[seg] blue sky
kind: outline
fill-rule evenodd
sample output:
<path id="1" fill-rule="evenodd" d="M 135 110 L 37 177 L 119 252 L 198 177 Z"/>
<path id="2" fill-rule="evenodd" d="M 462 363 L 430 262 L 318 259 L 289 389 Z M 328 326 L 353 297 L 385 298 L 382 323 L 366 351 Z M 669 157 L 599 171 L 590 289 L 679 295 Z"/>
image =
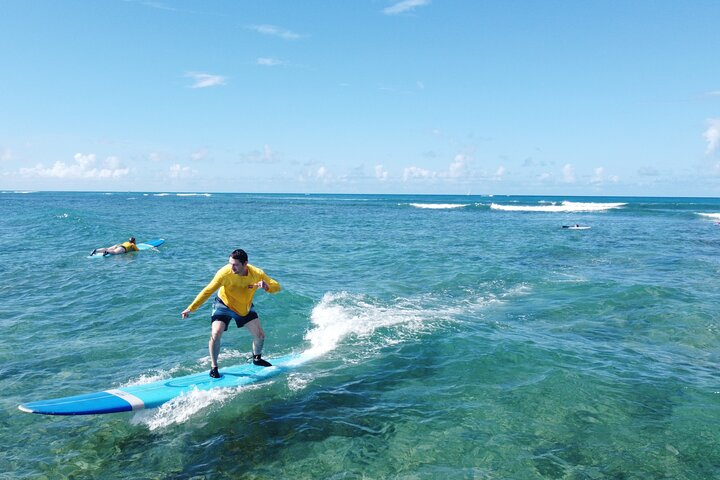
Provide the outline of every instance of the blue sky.
<path id="1" fill-rule="evenodd" d="M 424 0 L 262 1 L 224 0 L 105 0 L 89 1 L 0 0 L 0 189 L 122 191 L 614 195 L 720 196 L 720 3 L 716 1 L 611 0 L 493 1 Z"/>

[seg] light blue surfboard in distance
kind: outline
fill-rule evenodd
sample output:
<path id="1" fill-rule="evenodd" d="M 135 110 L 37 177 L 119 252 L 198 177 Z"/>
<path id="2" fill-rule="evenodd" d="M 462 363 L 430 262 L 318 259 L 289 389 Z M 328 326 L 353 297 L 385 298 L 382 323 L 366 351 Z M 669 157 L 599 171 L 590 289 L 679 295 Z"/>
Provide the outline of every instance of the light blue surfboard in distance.
<path id="1" fill-rule="evenodd" d="M 274 365 L 270 367 L 255 366 L 251 363 L 220 369 L 221 377 L 216 379 L 209 376 L 208 371 L 139 385 L 124 387 L 86 394 L 25 403 L 18 406 L 22 412 L 50 415 L 83 415 L 125 412 L 157 407 L 179 396 L 195 390 L 210 390 L 216 388 L 238 387 L 262 381 L 293 369 L 309 360 L 301 354 L 292 354 L 268 360 Z"/>
<path id="2" fill-rule="evenodd" d="M 136 244 L 139 250 L 146 250 L 157 247 L 163 244 L 166 241 L 163 239 L 153 239 L 155 240 L 151 240 L 144 242 Z"/>

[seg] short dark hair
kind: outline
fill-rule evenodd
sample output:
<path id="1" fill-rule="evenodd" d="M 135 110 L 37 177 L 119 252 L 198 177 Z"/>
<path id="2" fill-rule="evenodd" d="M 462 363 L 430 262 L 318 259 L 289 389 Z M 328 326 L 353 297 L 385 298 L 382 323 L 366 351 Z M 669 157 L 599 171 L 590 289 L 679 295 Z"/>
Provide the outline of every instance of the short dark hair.
<path id="1" fill-rule="evenodd" d="M 232 252 L 230 256 L 235 259 L 241 261 L 239 262 L 244 263 L 248 262 L 248 256 L 246 252 L 242 249 L 237 249 Z"/>
<path id="2" fill-rule="evenodd" d="M 130 237 L 129 240 L 130 243 L 136 243 L 136 241 L 135 237 Z"/>

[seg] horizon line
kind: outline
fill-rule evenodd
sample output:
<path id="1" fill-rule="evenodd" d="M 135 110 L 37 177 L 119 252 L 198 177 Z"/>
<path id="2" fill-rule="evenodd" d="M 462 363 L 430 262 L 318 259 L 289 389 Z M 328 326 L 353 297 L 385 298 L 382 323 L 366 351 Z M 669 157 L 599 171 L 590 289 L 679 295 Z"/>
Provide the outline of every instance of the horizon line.
<path id="1" fill-rule="evenodd" d="M 432 193 L 394 193 L 324 192 L 254 192 L 248 191 L 242 192 L 222 191 L 178 190 L 180 191 L 163 190 L 57 190 L 9 189 L 1 189 L 0 194 L 60 193 L 85 193 L 114 194 L 118 193 L 135 194 L 190 194 L 205 195 L 209 194 L 230 195 L 234 194 L 249 195 L 325 195 L 348 196 L 358 195 L 371 196 L 421 196 L 462 197 L 562 197 L 589 198 L 676 198 L 699 199 L 720 199 L 720 197 L 707 196 L 647 195 L 628 194 L 624 195 L 588 195 L 566 194 L 508 194 Z"/>

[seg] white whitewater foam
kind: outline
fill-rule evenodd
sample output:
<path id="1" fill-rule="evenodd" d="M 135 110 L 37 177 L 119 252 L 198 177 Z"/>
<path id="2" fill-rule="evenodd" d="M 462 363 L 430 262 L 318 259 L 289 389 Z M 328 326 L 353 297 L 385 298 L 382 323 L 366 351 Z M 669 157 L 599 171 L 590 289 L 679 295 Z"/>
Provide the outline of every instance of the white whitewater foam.
<path id="1" fill-rule="evenodd" d="M 427 295 L 417 298 L 397 298 L 392 305 L 382 305 L 372 301 L 365 296 L 346 292 L 326 293 L 311 314 L 312 328 L 305 334 L 305 338 L 311 346 L 302 354 L 301 363 L 328 353 L 345 341 L 352 340 L 353 345 L 361 345 L 369 355 L 389 345 L 396 344 L 428 334 L 460 315 L 474 314 L 482 311 L 493 305 L 503 303 L 507 297 L 526 294 L 529 289 L 525 284 L 496 295 L 485 291 L 481 294 L 468 290 L 466 298 L 458 302 L 448 302 L 431 298 Z M 440 309 L 436 308 L 438 304 L 443 305 Z"/>
<path id="2" fill-rule="evenodd" d="M 469 204 L 445 204 L 437 203 L 439 204 L 429 203 L 410 203 L 409 205 L 414 207 L 424 209 L 450 209 L 461 208 L 469 206 Z"/>
<path id="3" fill-rule="evenodd" d="M 299 391 L 304 389 L 313 379 L 311 375 L 300 373 L 290 373 L 288 376 L 288 386 L 291 391 Z"/>
<path id="4" fill-rule="evenodd" d="M 396 326 L 401 326 L 412 331 L 422 330 L 427 328 L 428 323 L 423 321 L 427 316 L 424 310 L 408 303 L 402 303 L 389 307 L 372 304 L 365 296 L 342 292 L 337 293 L 326 293 L 320 302 L 313 310 L 311 316 L 311 321 L 314 326 L 304 337 L 310 342 L 311 347 L 302 354 L 305 361 L 318 357 L 333 350 L 346 338 L 351 336 L 360 339 L 369 337 L 379 329 Z"/>
<path id="5" fill-rule="evenodd" d="M 137 411 L 130 422 L 137 425 L 141 424 L 146 426 L 151 430 L 167 427 L 171 425 L 184 423 L 195 414 L 213 405 L 221 405 L 226 401 L 233 398 L 242 392 L 261 387 L 260 383 L 238 387 L 218 388 L 204 391 L 194 390 L 175 398 L 155 409 Z M 144 384 L 171 378 L 182 369 L 178 366 L 168 370 L 155 370 L 132 379 L 119 387 L 124 387 Z M 234 364 L 231 359 L 240 359 L 247 362 L 250 357 L 250 353 L 229 349 L 221 352 L 219 361 L 229 364 Z M 198 369 L 209 369 L 210 359 L 208 355 L 196 361 Z"/>
<path id="6" fill-rule="evenodd" d="M 213 195 L 209 193 L 174 193 L 176 194 L 170 193 L 155 193 L 153 194 L 142 194 L 145 196 L 154 196 L 159 197 L 172 196 L 174 195 L 180 197 L 186 197 L 199 196 L 210 197 Z"/>
<path id="7" fill-rule="evenodd" d="M 124 383 L 119 385 L 120 388 L 145 384 L 168 379 L 173 377 L 177 372 L 181 370 L 179 367 L 175 367 L 168 370 L 156 369 L 131 379 Z"/>
<path id="8" fill-rule="evenodd" d="M 710 218 L 714 220 L 720 220 L 720 213 L 697 213 L 697 215 Z"/>
<path id="9" fill-rule="evenodd" d="M 155 409 L 138 411 L 132 418 L 131 423 L 148 427 L 150 431 L 176 424 L 182 424 L 199 412 L 211 406 L 219 406 L 228 400 L 233 398 L 241 392 L 259 388 L 259 384 L 239 387 L 227 388 L 217 388 L 209 390 L 195 390 L 175 398 Z"/>
<path id="10" fill-rule="evenodd" d="M 594 212 L 620 208 L 624 207 L 628 203 L 599 203 L 577 202 L 564 201 L 560 204 L 538 205 L 507 205 L 492 203 L 491 209 L 506 211 L 544 212 Z"/>

